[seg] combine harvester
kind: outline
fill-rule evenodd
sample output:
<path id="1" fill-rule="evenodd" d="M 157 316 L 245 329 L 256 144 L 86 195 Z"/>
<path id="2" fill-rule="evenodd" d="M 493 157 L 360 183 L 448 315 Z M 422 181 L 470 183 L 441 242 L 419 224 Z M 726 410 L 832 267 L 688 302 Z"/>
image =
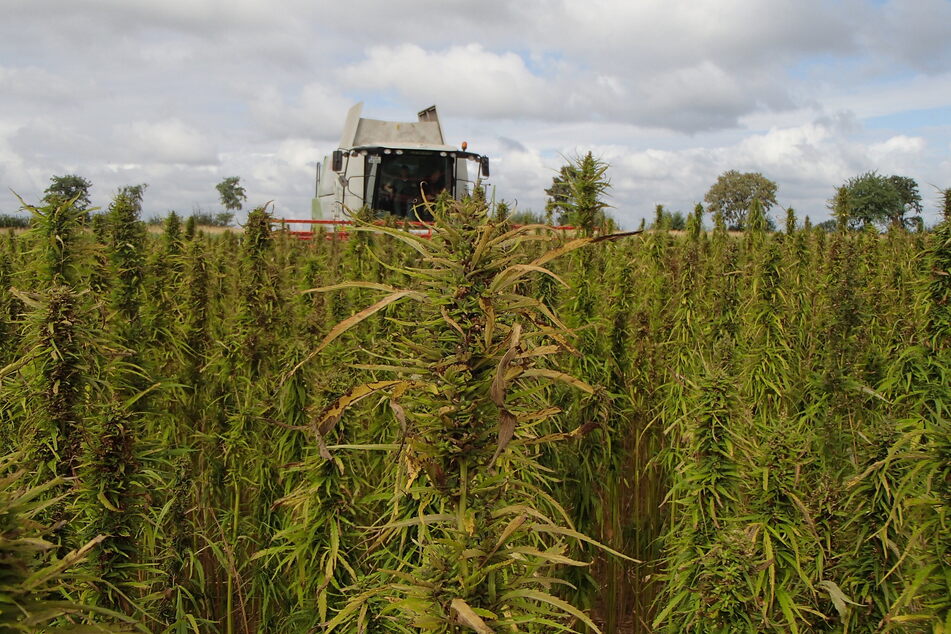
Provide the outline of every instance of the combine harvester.
<path id="1" fill-rule="evenodd" d="M 463 142 L 460 149 L 446 144 L 435 105 L 418 113 L 418 122 L 393 122 L 361 118 L 362 102 L 352 107 L 348 113 L 339 147 L 317 165 L 316 190 L 312 205 L 312 219 L 277 219 L 273 222 L 284 225 L 309 224 L 312 230 L 290 232 L 304 239 L 312 238 L 315 225 L 326 225 L 329 231 L 328 236 L 346 237 L 346 226 L 354 224 L 347 217 L 348 210 L 356 210 L 366 206 L 382 214 L 391 214 L 416 227 L 413 231 L 428 236 L 427 222 L 429 218 L 423 203 L 424 198 L 431 200 L 444 191 L 459 200 L 472 191 L 476 184 L 489 176 L 489 157 L 467 151 L 467 144 Z M 470 178 L 470 167 L 474 168 L 478 181 Z"/>

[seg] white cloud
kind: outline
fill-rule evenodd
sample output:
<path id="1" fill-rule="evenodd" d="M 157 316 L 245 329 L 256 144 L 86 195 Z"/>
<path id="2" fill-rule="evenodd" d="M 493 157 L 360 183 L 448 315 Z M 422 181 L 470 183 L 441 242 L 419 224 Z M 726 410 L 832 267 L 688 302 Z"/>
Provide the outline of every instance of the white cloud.
<path id="1" fill-rule="evenodd" d="M 11 100 L 28 100 L 33 103 L 42 102 L 68 103 L 69 100 L 81 96 L 80 91 L 88 89 L 88 83 L 76 78 L 68 78 L 41 68 L 33 66 L 11 67 L 0 66 L 0 84 L 3 88 L 4 98 L 4 104 L 0 105 L 0 109 L 10 108 Z"/>
<path id="2" fill-rule="evenodd" d="M 699 202 L 720 173 L 729 169 L 761 172 L 779 184 L 779 202 L 819 221 L 829 215 L 825 204 L 835 186 L 852 176 L 876 168 L 887 174 L 916 175 L 922 184 L 928 181 L 921 175 L 938 173 L 941 167 L 931 171 L 925 153 L 927 146 L 923 138 L 900 135 L 876 142 L 863 142 L 848 115 L 795 126 L 775 128 L 759 134 L 740 134 L 734 142 L 708 147 L 699 144 L 675 150 L 657 148 L 633 149 L 630 143 L 577 146 L 572 149 L 561 148 L 562 154 L 569 157 L 579 155 L 589 150 L 610 164 L 608 175 L 612 184 L 613 215 L 625 226 L 633 228 L 642 217 L 650 217 L 654 204 L 663 204 L 674 210 L 688 211 Z M 544 197 L 540 192 L 549 185 L 556 169 L 564 161 L 556 153 L 550 161 L 541 160 L 542 149 L 531 146 L 520 152 L 502 153 L 504 160 L 495 172 L 509 172 L 512 157 L 533 157 L 532 161 L 523 160 L 517 164 L 531 175 L 518 177 L 535 184 L 537 194 L 526 200 L 536 211 L 543 207 Z M 507 178 L 498 182 L 501 197 L 510 197 L 505 188 L 513 186 Z"/>
<path id="3" fill-rule="evenodd" d="M 412 103 L 425 104 L 437 102 L 446 109 L 463 116 L 497 119 L 529 119 L 547 121 L 579 121 L 602 120 L 626 122 L 636 125 L 693 132 L 737 126 L 739 116 L 765 106 L 791 107 L 792 103 L 785 91 L 772 85 L 773 77 L 760 73 L 752 73 L 741 79 L 709 60 L 663 72 L 645 71 L 634 77 L 629 74 L 606 74 L 571 63 L 537 60 L 538 69 L 530 68 L 524 57 L 511 51 L 499 53 L 487 50 L 481 44 L 472 43 L 439 50 L 427 50 L 418 45 L 376 46 L 369 49 L 365 58 L 342 69 L 338 74 L 341 83 L 354 91 L 389 91 Z"/>
<path id="4" fill-rule="evenodd" d="M 878 117 L 903 112 L 947 107 L 951 101 L 948 88 L 951 83 L 951 72 L 946 71 L 932 76 L 917 75 L 892 78 L 886 81 L 867 83 L 858 87 L 837 86 L 831 89 L 820 91 L 816 96 L 827 110 L 834 111 L 848 110 L 863 118 Z"/>
<path id="5" fill-rule="evenodd" d="M 272 3 L 259 0 L 165 0 L 158 2 L 147 0 L 76 0 L 66 3 L 55 0 L 15 0 L 5 8 L 6 16 L 23 20 L 48 19 L 51 14 L 56 14 L 58 22 L 86 25 L 97 23 L 128 32 L 152 28 L 161 28 L 184 31 L 213 30 L 218 31 L 236 27 L 252 29 L 275 24 L 282 24 L 294 18 L 285 11 L 278 10 Z M 281 0 L 288 6 L 287 0 Z"/>
<path id="6" fill-rule="evenodd" d="M 880 142 L 871 144 L 868 149 L 868 159 L 871 169 L 876 169 L 885 173 L 904 173 L 914 169 L 920 161 L 927 145 L 925 139 L 920 137 L 911 137 L 904 135 L 897 135 Z"/>
<path id="7" fill-rule="evenodd" d="M 28 195 L 32 191 L 38 189 L 41 183 L 28 169 L 25 162 L 18 151 L 10 144 L 10 139 L 15 131 L 11 126 L 5 126 L 0 122 L 0 181 L 10 194 L 0 201 L 0 213 L 12 213 L 20 206 L 13 193 Z"/>
<path id="8" fill-rule="evenodd" d="M 551 108 L 555 94 L 550 85 L 529 70 L 521 56 L 513 52 L 496 53 L 486 50 L 479 44 L 455 46 L 439 51 L 428 51 L 415 44 L 405 44 L 394 47 L 378 46 L 370 48 L 365 59 L 344 68 L 338 73 L 339 80 L 353 89 L 362 91 L 379 90 L 391 91 L 422 106 L 438 101 L 441 107 L 463 116 L 498 118 L 538 117 Z"/>
<path id="9" fill-rule="evenodd" d="M 276 86 L 268 85 L 257 87 L 249 97 L 249 110 L 255 125 L 274 138 L 308 137 L 323 140 L 333 139 L 335 143 L 340 135 L 345 115 L 352 102 L 326 83 L 312 81 L 305 84 L 293 95 L 285 95 Z"/>
<path id="10" fill-rule="evenodd" d="M 218 159 L 215 145 L 208 136 L 177 119 L 173 118 L 154 122 L 138 121 L 117 126 L 115 133 L 121 144 L 125 146 L 127 155 L 140 157 L 153 163 L 198 165 L 216 163 Z"/>
<path id="11" fill-rule="evenodd" d="M 591 149 L 612 163 L 614 213 L 632 225 L 658 202 L 687 211 L 723 169 L 757 170 L 778 181 L 782 200 L 821 215 L 832 185 L 868 169 L 911 175 L 921 183 L 948 183 L 951 125 L 936 122 L 934 113 L 950 107 L 951 4 L 945 0 L 772 0 L 698 0 L 691 2 L 604 0 L 446 2 L 442 0 L 307 2 L 303 0 L 167 0 L 13 0 L 6 4 L 0 39 L 0 209 L 15 205 L 7 187 L 38 197 L 52 173 L 77 172 L 93 180 L 99 205 L 120 185 L 148 181 L 147 210 L 216 208 L 214 184 L 224 176 L 240 175 L 252 200 L 273 200 L 289 213 L 307 213 L 315 161 L 335 145 L 348 106 L 364 100 L 366 117 L 412 119 L 417 109 L 436 102 L 450 143 L 466 139 L 474 150 L 491 155 L 497 195 L 538 210 L 561 159 Z"/>
<path id="12" fill-rule="evenodd" d="M 905 66 L 936 74 L 944 74 L 951 63 L 951 48 L 947 43 L 951 35 L 951 4 L 945 0 L 891 0 L 884 5 L 880 14 L 871 16 L 861 34 L 867 48 L 891 56 Z"/>
<path id="13" fill-rule="evenodd" d="M 491 180 L 497 199 L 515 203 L 519 209 L 526 210 L 530 209 L 538 214 L 544 212 L 544 189 L 550 187 L 553 176 L 557 173 L 558 161 L 544 159 L 538 151 L 503 143 L 493 154 L 494 163 L 492 167 L 493 176 Z"/>

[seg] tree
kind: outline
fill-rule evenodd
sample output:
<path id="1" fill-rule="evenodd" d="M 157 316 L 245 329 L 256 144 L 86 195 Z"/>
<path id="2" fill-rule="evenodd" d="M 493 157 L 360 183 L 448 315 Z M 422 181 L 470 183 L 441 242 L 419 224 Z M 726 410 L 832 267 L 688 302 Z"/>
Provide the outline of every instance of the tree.
<path id="1" fill-rule="evenodd" d="M 128 199 L 132 205 L 137 208 L 138 213 L 141 213 L 141 206 L 148 184 L 143 183 L 141 184 L 125 186 L 119 189 L 117 194 L 117 198 L 124 197 Z"/>
<path id="2" fill-rule="evenodd" d="M 544 224 L 546 221 L 545 217 L 530 210 L 516 210 L 508 215 L 507 219 L 512 223 L 521 225 L 530 224 Z"/>
<path id="3" fill-rule="evenodd" d="M 756 172 L 741 173 L 735 170 L 730 170 L 720 175 L 714 185 L 709 189 L 704 198 L 708 204 L 707 211 L 712 214 L 720 211 L 732 228 L 740 229 L 745 228 L 746 217 L 754 200 L 760 201 L 764 215 L 776 202 L 777 183 Z"/>
<path id="4" fill-rule="evenodd" d="M 887 178 L 894 188 L 898 191 L 902 204 L 902 211 L 901 215 L 891 218 L 893 223 L 911 227 L 917 225 L 921 219 L 921 214 L 923 210 L 922 201 L 918 188 L 917 182 L 912 178 L 903 176 L 893 175 Z"/>
<path id="5" fill-rule="evenodd" d="M 216 187 L 219 193 L 222 206 L 228 210 L 241 210 L 243 202 L 247 200 L 245 189 L 239 184 L 240 178 L 236 176 L 223 179 Z"/>
<path id="6" fill-rule="evenodd" d="M 545 209 L 546 215 L 551 217 L 559 224 L 567 224 L 570 210 L 569 202 L 571 193 L 569 183 L 576 175 L 575 165 L 567 164 L 560 168 L 559 173 L 553 177 L 551 188 L 544 190 L 548 198 Z"/>
<path id="7" fill-rule="evenodd" d="M 913 179 L 895 175 L 887 177 L 872 171 L 851 178 L 836 189 L 834 197 L 828 203 L 835 217 L 841 225 L 853 228 L 875 225 L 882 227 L 889 225 L 911 227 L 916 225 L 922 210 L 921 197 L 918 191 L 918 185 Z"/>
<path id="8" fill-rule="evenodd" d="M 211 213 L 202 211 L 198 209 L 192 212 L 192 215 L 188 218 L 193 220 L 197 226 L 226 227 L 230 226 L 235 214 L 230 212 Z"/>
<path id="9" fill-rule="evenodd" d="M 49 186 L 44 192 L 43 202 L 50 205 L 58 205 L 74 199 L 74 208 L 79 211 L 86 211 L 91 205 L 89 194 L 92 184 L 89 180 L 73 173 L 61 176 L 51 176 Z"/>

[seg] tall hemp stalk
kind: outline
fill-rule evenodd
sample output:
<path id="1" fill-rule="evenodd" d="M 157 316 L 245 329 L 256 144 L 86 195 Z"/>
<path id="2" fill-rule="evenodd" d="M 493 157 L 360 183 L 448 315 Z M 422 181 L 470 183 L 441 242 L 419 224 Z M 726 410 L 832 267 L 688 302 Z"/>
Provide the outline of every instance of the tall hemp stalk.
<path id="1" fill-rule="evenodd" d="M 142 445 L 147 433 L 146 399 L 149 378 L 142 366 L 148 342 L 142 330 L 142 315 L 146 229 L 139 219 L 144 186 L 132 186 L 120 189 L 109 208 L 106 252 L 111 272 L 107 292 L 108 319 L 112 337 L 108 348 L 114 351 L 105 370 L 105 381 L 97 387 L 94 415 L 88 419 L 80 475 L 80 496 L 77 503 L 84 539 L 103 533 L 106 537 L 94 562 L 95 575 L 102 581 L 92 584 L 84 599 L 89 603 L 129 614 L 137 613 L 136 601 L 150 582 L 151 572 L 144 563 L 151 555 L 145 537 L 147 504 Z M 101 340 L 96 347 L 100 350 L 106 347 Z"/>
<path id="2" fill-rule="evenodd" d="M 226 251 L 240 250 L 239 272 L 236 296 L 237 310 L 230 321 L 232 330 L 224 337 L 227 348 L 215 371 L 225 373 L 219 379 L 224 398 L 219 407 L 225 417 L 218 432 L 223 464 L 223 483 L 219 484 L 219 525 L 216 532 L 218 563 L 226 572 L 223 594 L 224 607 L 218 605 L 214 611 L 223 617 L 225 632 L 246 631 L 256 628 L 269 599 L 270 579 L 266 578 L 260 562 L 250 557 L 254 545 L 264 541 L 270 522 L 273 504 L 278 497 L 276 490 L 276 466 L 270 459 L 269 444 L 272 439 L 265 421 L 270 416 L 276 377 L 278 328 L 280 324 L 282 300 L 274 259 L 275 242 L 267 209 L 261 206 L 249 213 L 239 248 L 227 234 L 223 246 Z"/>
<path id="3" fill-rule="evenodd" d="M 388 515 L 364 531 L 372 552 L 387 548 L 386 563 L 362 579 L 349 602 L 326 623 L 325 630 L 374 631 L 491 632 L 518 626 L 529 631 L 576 631 L 574 622 L 599 631 L 587 614 L 558 597 L 558 568 L 587 565 L 566 556 L 567 540 L 594 541 L 571 528 L 566 511 L 546 492 L 548 478 L 536 460 L 538 445 L 581 436 L 590 429 L 586 426 L 561 434 L 538 436 L 539 423 L 560 413 L 546 402 L 546 384 L 559 381 L 591 393 L 595 388 L 555 368 L 554 354 L 572 350 L 565 327 L 547 305 L 516 292 L 516 284 L 531 272 L 554 276 L 544 265 L 563 254 L 614 236 L 578 238 L 525 262 L 521 244 L 528 239 L 551 240 L 541 224 L 512 229 L 507 223 L 490 221 L 484 201 L 472 199 L 430 209 L 435 219 L 431 241 L 389 227 L 361 227 L 357 230 L 381 232 L 410 245 L 423 256 L 420 266 L 402 270 L 419 284 L 408 290 L 370 282 L 351 282 L 318 289 L 368 288 L 386 293 L 384 298 L 335 326 L 313 354 L 356 324 L 402 299 L 419 302 L 420 318 L 387 344 L 378 373 L 392 377 L 353 387 L 316 418 L 312 430 L 326 460 L 337 460 L 326 443 L 348 408 L 362 399 L 385 397 L 391 409 L 396 486 L 387 500 Z"/>
<path id="4" fill-rule="evenodd" d="M 606 390 L 611 389 L 610 355 L 604 335 L 608 325 L 601 319 L 604 312 L 594 279 L 605 271 L 604 251 L 584 249 L 572 253 L 563 264 L 566 271 L 567 290 L 562 295 L 561 313 L 567 326 L 576 334 L 574 342 L 578 351 L 565 366 L 565 370 L 584 381 L 602 387 L 593 394 L 562 390 L 551 403 L 566 410 L 555 432 L 587 424 L 600 426 L 599 433 L 590 440 L 582 440 L 573 447 L 547 448 L 541 464 L 568 475 L 556 487 L 556 497 L 564 502 L 573 522 L 584 533 L 594 535 L 616 547 L 619 536 L 612 526 L 616 524 L 615 512 L 621 512 L 617 501 L 618 489 L 609 484 L 618 481 L 620 451 L 616 450 L 627 423 L 626 418 L 614 411 L 613 402 Z M 609 206 L 605 200 L 610 184 L 607 174 L 608 165 L 589 152 L 582 157 L 575 158 L 565 170 L 567 191 L 564 202 L 569 222 L 576 226 L 580 235 L 590 237 L 607 230 L 605 211 Z M 568 572 L 570 582 L 576 587 L 571 600 L 588 609 L 598 597 L 597 583 L 588 569 L 575 568 Z"/>
<path id="5" fill-rule="evenodd" d="M 83 338 L 83 298 L 77 289 L 81 273 L 81 219 L 83 214 L 68 201 L 38 208 L 24 203 L 24 208 L 33 213 L 30 239 L 34 246 L 32 256 L 36 272 L 38 293 L 19 297 L 32 309 L 28 315 L 20 359 L 7 372 L 22 368 L 22 377 L 35 397 L 21 402 L 26 410 L 25 427 L 15 430 L 27 449 L 39 483 L 53 476 L 66 477 L 75 476 L 81 451 L 82 394 L 86 380 Z"/>
<path id="6" fill-rule="evenodd" d="M 673 436 L 671 446 L 663 454 L 674 479 L 669 494 L 671 525 L 665 538 L 666 564 L 665 582 L 653 626 L 663 632 L 708 632 L 753 631 L 758 620 L 752 617 L 748 598 L 751 593 L 748 580 L 753 571 L 751 543 L 736 520 L 741 480 L 740 466 L 745 449 L 735 421 L 739 414 L 734 387 L 719 368 L 708 366 L 697 380 L 678 379 L 676 390 L 666 413 L 673 419 L 668 429 Z"/>
<path id="7" fill-rule="evenodd" d="M 31 519 L 38 517 L 53 528 L 47 533 L 52 541 L 33 539 L 34 553 L 54 550 L 62 557 L 32 575 L 16 580 L 17 562 L 1 557 L 0 565 L 14 574 L 13 587 L 0 592 L 13 606 L 24 600 L 23 610 L 18 610 L 21 626 L 12 625 L 12 631 L 36 631 L 23 623 L 39 625 L 66 613 L 93 612 L 114 619 L 129 620 L 106 608 L 61 601 L 30 605 L 37 593 L 47 592 L 50 598 L 61 599 L 68 586 L 56 583 L 66 577 L 60 574 L 94 551 L 101 557 L 100 543 L 106 539 L 106 534 L 89 534 L 82 522 L 69 522 L 82 502 L 84 447 L 91 410 L 88 392 L 95 390 L 99 359 L 92 347 L 96 344 L 95 331 L 87 317 L 90 306 L 88 296 L 76 290 L 82 278 L 82 241 L 81 224 L 84 213 L 75 209 L 71 201 L 62 201 L 42 207 L 24 206 L 33 213 L 31 236 L 36 273 L 36 293 L 19 293 L 31 310 L 25 325 L 25 339 L 19 360 L 3 369 L 1 378 L 11 378 L 10 384 L 4 384 L 4 402 L 16 403 L 15 418 L 22 449 L 17 458 L 18 466 L 29 466 L 32 487 L 19 497 L 19 501 L 0 515 L 15 523 L 18 513 L 26 511 Z M 72 578 L 68 591 L 83 589 L 102 580 L 89 572 Z M 26 469 L 3 480 L 4 487 L 24 481 Z M 67 477 L 71 479 L 72 488 L 61 492 Z M 85 622 L 85 618 L 76 616 L 72 622 Z M 22 549 L 30 540 L 18 544 Z M 9 575 L 1 575 L 9 583 Z"/>
<path id="8" fill-rule="evenodd" d="M 166 318 L 175 323 L 170 350 L 162 350 L 164 357 L 176 359 L 167 369 L 178 372 L 173 381 L 179 385 L 170 395 L 170 419 L 165 437 L 171 452 L 169 494 L 158 520 L 163 542 L 163 579 L 162 600 L 157 609 L 158 617 L 169 630 L 177 633 L 189 631 L 192 622 L 201 615 L 209 617 L 209 606 L 202 603 L 208 585 L 199 554 L 206 550 L 205 536 L 211 533 L 212 497 L 208 492 L 217 446 L 208 440 L 208 411 L 214 404 L 207 391 L 208 381 L 204 374 L 212 342 L 208 262 L 202 241 L 194 239 L 183 241 L 174 214 L 167 220 L 162 252 L 174 273 L 168 277 L 173 286 L 162 290 L 162 304 L 170 303 L 172 316 Z"/>

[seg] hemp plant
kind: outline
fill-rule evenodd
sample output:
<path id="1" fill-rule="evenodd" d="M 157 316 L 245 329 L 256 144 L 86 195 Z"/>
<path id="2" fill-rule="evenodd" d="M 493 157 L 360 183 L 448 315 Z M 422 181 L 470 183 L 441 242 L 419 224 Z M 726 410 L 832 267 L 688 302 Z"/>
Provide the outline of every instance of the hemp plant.
<path id="1" fill-rule="evenodd" d="M 29 309 L 24 323 L 21 357 L 5 371 L 19 370 L 20 390 L 28 391 L 34 399 L 12 399 L 10 403 L 21 402 L 25 415 L 13 429 L 29 449 L 29 456 L 41 481 L 51 473 L 63 477 L 74 476 L 80 452 L 80 427 L 83 389 L 86 383 L 83 314 L 84 297 L 77 289 L 81 274 L 82 239 L 80 225 L 83 213 L 66 202 L 40 207 L 23 204 L 32 215 L 29 238 L 33 245 L 32 256 L 36 274 L 36 293 L 14 292 Z"/>
<path id="2" fill-rule="evenodd" d="M 39 485 L 32 485 L 27 482 L 25 470 L 17 469 L 23 458 L 22 453 L 0 455 L 0 632 L 6 633 L 46 631 L 67 615 L 73 615 L 71 631 L 80 631 L 81 626 L 74 625 L 81 614 L 93 611 L 115 622 L 133 623 L 131 619 L 107 610 L 96 609 L 71 601 L 63 600 L 63 596 L 74 590 L 83 582 L 88 581 L 77 569 L 77 565 L 95 550 L 104 537 L 100 535 L 60 558 L 54 556 L 56 545 L 46 539 L 51 531 L 35 518 L 59 498 L 49 496 L 64 484 L 64 480 L 56 478 Z M 103 632 L 126 631 L 100 625 L 82 630 Z"/>
<path id="3" fill-rule="evenodd" d="M 566 511 L 546 490 L 549 477 L 537 461 L 538 445 L 580 437 L 593 429 L 586 424 L 564 433 L 540 434 L 541 423 L 562 413 L 548 402 L 546 383 L 563 383 L 592 394 L 596 388 L 558 369 L 556 355 L 573 350 L 566 327 L 548 305 L 518 292 L 517 284 L 532 272 L 561 280 L 544 266 L 554 259 L 576 249 L 628 234 L 574 239 L 528 260 L 523 243 L 555 240 L 544 224 L 513 228 L 505 221 L 491 220 L 484 201 L 471 199 L 429 207 L 434 219 L 432 240 L 384 226 L 361 226 L 356 230 L 383 233 L 411 245 L 422 257 L 420 265 L 402 270 L 418 284 L 406 290 L 371 282 L 349 282 L 313 290 L 323 292 L 347 288 L 373 289 L 387 294 L 382 299 L 333 327 L 313 355 L 354 325 L 404 299 L 419 303 L 419 320 L 404 325 L 377 355 L 387 361 L 375 369 L 390 377 L 351 388 L 316 417 L 311 430 L 324 458 L 336 461 L 326 442 L 349 407 L 364 399 L 384 397 L 392 412 L 394 488 L 387 501 L 388 512 L 375 526 L 364 528 L 369 557 L 379 564 L 353 588 L 350 600 L 325 625 L 325 632 L 373 626 L 392 631 L 489 632 L 516 627 L 534 631 L 574 631 L 578 624 L 600 631 L 586 614 L 558 596 L 560 568 L 587 564 L 566 556 L 569 541 L 598 543 L 573 529 Z"/>

